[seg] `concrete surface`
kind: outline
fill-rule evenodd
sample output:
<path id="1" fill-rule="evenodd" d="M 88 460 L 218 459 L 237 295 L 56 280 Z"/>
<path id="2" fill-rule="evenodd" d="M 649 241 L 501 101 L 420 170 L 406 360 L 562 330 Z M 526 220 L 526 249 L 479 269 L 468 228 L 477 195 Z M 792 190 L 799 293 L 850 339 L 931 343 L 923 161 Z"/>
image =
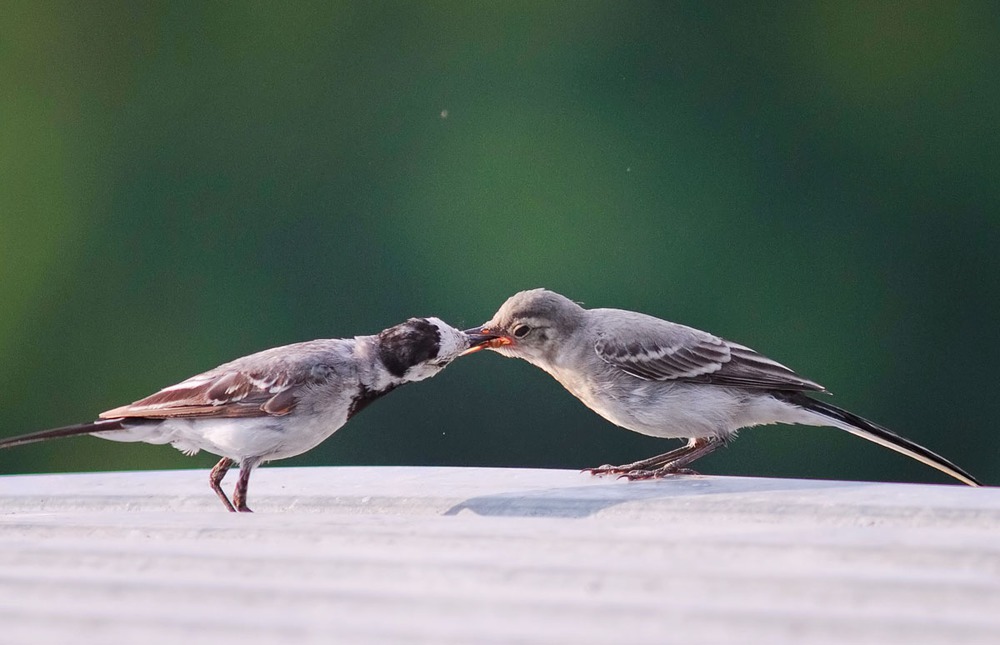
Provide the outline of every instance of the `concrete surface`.
<path id="1" fill-rule="evenodd" d="M 25 643 L 451 643 L 1000 643 L 1000 488 L 690 476 L 654 482 L 628 482 L 597 478 L 571 471 L 455 468 L 263 468 L 251 480 L 249 501 L 256 514 L 227 514 L 207 485 L 207 471 L 0 476 L 0 643 Z"/>

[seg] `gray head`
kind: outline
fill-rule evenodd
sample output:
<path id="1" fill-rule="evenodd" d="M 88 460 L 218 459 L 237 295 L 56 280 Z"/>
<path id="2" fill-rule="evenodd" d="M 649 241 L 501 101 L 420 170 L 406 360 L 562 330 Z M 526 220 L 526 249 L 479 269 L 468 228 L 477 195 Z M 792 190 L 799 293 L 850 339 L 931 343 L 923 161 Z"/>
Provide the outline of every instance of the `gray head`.
<path id="1" fill-rule="evenodd" d="M 473 345 L 489 340 L 494 337 L 462 332 L 435 317 L 413 318 L 380 332 L 377 337 L 379 359 L 394 377 L 410 382 L 422 380 L 433 376 Z"/>
<path id="2" fill-rule="evenodd" d="M 509 298 L 489 321 L 473 331 L 497 336 L 480 345 L 509 357 L 521 358 L 535 364 L 553 363 L 558 347 L 575 332 L 583 322 L 585 311 L 580 305 L 559 294 L 541 288 L 520 292 Z"/>

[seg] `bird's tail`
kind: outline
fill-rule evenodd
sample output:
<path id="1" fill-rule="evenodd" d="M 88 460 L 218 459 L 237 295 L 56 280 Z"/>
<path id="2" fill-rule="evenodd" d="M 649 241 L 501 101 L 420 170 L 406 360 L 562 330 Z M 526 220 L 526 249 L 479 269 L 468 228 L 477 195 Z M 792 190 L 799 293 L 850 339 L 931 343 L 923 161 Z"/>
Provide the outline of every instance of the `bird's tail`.
<path id="1" fill-rule="evenodd" d="M 970 486 L 983 486 L 972 475 L 950 461 L 926 448 L 892 432 L 888 429 L 843 409 L 808 396 L 801 392 L 775 392 L 775 397 L 804 409 L 825 419 L 831 425 L 900 453 L 928 465 Z"/>
<path id="2" fill-rule="evenodd" d="M 81 435 L 97 432 L 119 430 L 124 429 L 123 419 L 102 419 L 96 421 L 46 430 L 13 437 L 0 440 L 0 449 L 13 447 L 51 439 Z"/>

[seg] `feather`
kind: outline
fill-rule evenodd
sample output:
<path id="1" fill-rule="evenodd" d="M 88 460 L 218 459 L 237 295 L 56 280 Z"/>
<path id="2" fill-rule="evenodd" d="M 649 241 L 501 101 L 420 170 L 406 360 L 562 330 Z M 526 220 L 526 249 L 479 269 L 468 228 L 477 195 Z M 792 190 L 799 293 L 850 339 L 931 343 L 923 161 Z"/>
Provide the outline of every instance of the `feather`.
<path id="1" fill-rule="evenodd" d="M 697 382 L 757 389 L 824 391 L 822 386 L 798 375 L 790 369 L 746 347 L 691 328 L 663 321 L 654 326 L 647 323 L 639 340 L 632 334 L 632 340 L 624 343 L 617 334 L 605 334 L 596 341 L 594 350 L 601 359 L 631 375 L 645 380 Z"/>

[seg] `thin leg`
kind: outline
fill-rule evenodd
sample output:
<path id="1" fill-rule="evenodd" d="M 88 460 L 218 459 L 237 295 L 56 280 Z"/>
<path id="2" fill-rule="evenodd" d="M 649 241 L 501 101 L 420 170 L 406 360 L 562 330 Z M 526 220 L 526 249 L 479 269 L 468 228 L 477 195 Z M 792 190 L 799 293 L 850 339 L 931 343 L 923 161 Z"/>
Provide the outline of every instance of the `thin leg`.
<path id="1" fill-rule="evenodd" d="M 233 494 L 233 502 L 235 506 L 235 510 L 239 512 L 253 512 L 248 507 L 246 502 L 249 478 L 254 467 L 259 463 L 259 459 L 246 459 L 241 462 L 240 467 L 239 479 Z"/>
<path id="2" fill-rule="evenodd" d="M 231 512 L 235 512 L 236 510 L 221 487 L 221 483 L 230 468 L 235 462 L 231 459 L 223 457 L 213 468 L 210 473 L 210 484 L 212 488 L 226 507 Z"/>
<path id="3" fill-rule="evenodd" d="M 697 474 L 683 467 L 715 450 L 724 441 L 714 438 L 691 438 L 686 446 L 643 460 L 620 466 L 605 465 L 600 467 L 583 470 L 596 475 L 614 474 L 632 480 L 658 478 L 673 474 Z"/>

